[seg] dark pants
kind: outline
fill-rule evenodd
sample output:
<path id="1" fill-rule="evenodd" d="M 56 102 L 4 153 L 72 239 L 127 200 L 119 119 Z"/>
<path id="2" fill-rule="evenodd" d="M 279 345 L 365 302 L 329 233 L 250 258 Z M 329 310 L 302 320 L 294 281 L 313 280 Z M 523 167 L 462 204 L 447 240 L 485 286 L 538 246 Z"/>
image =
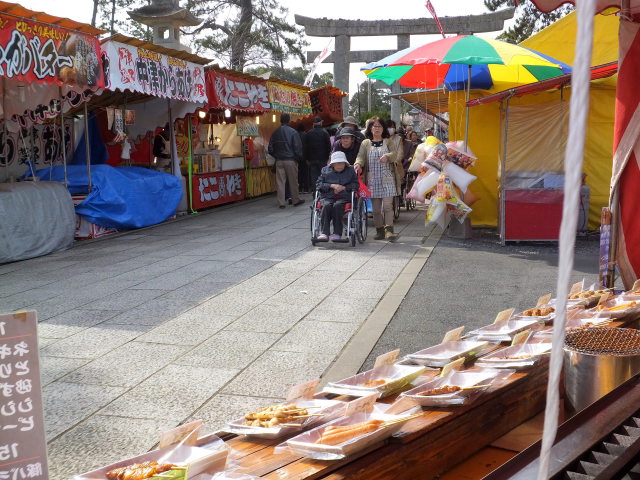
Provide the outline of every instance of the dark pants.
<path id="1" fill-rule="evenodd" d="M 344 211 L 347 201 L 339 199 L 338 200 L 332 199 L 322 199 L 322 203 L 323 207 L 321 220 L 322 222 L 322 233 L 326 235 L 330 235 L 330 226 L 332 220 L 333 222 L 333 234 L 342 235 Z"/>
<path id="2" fill-rule="evenodd" d="M 321 173 L 321 169 L 327 164 L 323 164 L 314 162 L 313 163 L 309 163 L 309 173 L 311 185 L 310 186 L 312 190 L 315 190 L 317 180 Z"/>
<path id="3" fill-rule="evenodd" d="M 303 160 L 299 162 L 298 178 L 299 188 L 300 192 L 310 192 L 315 190 L 315 184 L 310 186 L 309 172 L 309 168 L 307 162 Z"/>

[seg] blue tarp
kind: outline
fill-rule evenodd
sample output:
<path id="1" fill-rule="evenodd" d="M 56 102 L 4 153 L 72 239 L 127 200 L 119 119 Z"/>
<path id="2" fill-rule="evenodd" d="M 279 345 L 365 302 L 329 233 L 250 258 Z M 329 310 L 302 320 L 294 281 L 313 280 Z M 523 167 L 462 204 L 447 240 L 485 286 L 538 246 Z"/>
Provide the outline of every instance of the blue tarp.
<path id="1" fill-rule="evenodd" d="M 174 215 L 182 197 L 182 189 L 181 182 L 176 176 L 139 167 L 112 167 L 108 165 L 95 165 L 91 167 L 92 181 L 92 190 L 83 202 L 76 206 L 76 213 L 97 225 L 119 229 L 139 228 L 160 223 Z M 73 194 L 86 193 L 88 188 L 87 166 L 67 166 L 68 189 Z M 64 182 L 64 171 L 62 166 L 54 166 L 51 175 L 51 180 Z M 41 180 L 50 180 L 50 167 L 35 172 Z"/>

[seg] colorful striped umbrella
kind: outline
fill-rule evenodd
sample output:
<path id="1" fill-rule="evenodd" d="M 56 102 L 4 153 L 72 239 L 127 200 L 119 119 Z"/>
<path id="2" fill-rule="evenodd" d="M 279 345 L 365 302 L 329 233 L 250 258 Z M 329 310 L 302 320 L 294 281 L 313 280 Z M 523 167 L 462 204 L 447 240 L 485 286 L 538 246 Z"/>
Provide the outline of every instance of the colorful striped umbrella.
<path id="1" fill-rule="evenodd" d="M 466 88 L 493 89 L 501 90 L 515 86 L 534 82 L 571 72 L 570 66 L 548 56 L 520 46 L 492 39 L 481 38 L 471 35 L 461 35 L 442 39 L 416 47 L 410 47 L 395 53 L 379 61 L 365 65 L 361 70 L 372 79 L 378 79 L 388 84 L 398 81 L 402 86 L 416 88 L 437 88 L 443 84 L 449 90 L 462 90 Z M 471 71 L 471 83 L 467 82 Z"/>

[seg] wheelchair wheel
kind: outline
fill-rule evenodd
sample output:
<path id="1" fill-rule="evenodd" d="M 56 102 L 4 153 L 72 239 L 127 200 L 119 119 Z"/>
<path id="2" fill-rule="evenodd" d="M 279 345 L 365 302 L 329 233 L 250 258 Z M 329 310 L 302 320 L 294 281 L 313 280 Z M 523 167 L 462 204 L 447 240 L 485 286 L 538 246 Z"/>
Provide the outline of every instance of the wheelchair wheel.
<path id="1" fill-rule="evenodd" d="M 352 247 L 355 247 L 356 245 L 356 236 L 355 228 L 350 235 L 350 243 Z"/>
<path id="2" fill-rule="evenodd" d="M 394 198 L 393 196 L 393 211 L 394 219 L 396 220 L 399 218 L 400 214 L 400 198 L 399 196 L 395 196 Z"/>
<path id="3" fill-rule="evenodd" d="M 414 210 L 416 206 L 416 202 L 415 199 L 409 198 L 405 198 L 405 205 L 406 211 Z"/>
<path id="4" fill-rule="evenodd" d="M 311 225 L 311 241 L 313 246 L 315 246 L 317 242 L 317 237 L 320 231 L 321 211 L 315 208 L 315 202 L 312 208 Z"/>
<path id="5" fill-rule="evenodd" d="M 358 199 L 358 206 L 354 216 L 354 220 L 356 224 L 356 235 L 359 242 L 362 243 L 366 240 L 368 231 L 368 217 L 367 212 L 366 203 L 364 199 Z"/>

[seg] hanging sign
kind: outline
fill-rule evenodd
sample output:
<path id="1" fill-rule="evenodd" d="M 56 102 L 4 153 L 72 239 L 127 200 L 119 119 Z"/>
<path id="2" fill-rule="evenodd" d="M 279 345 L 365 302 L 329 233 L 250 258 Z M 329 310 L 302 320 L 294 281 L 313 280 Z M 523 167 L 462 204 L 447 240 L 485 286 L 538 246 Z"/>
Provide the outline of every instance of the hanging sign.
<path id="1" fill-rule="evenodd" d="M 31 83 L 39 82 L 98 87 L 104 87 L 104 82 L 100 57 L 100 45 L 97 37 L 39 22 L 7 16 L 0 14 L 0 77 Z"/>
<path id="2" fill-rule="evenodd" d="M 230 171 L 228 172 L 217 172 L 193 175 L 192 196 L 192 205 L 196 210 L 217 205 L 243 200 L 246 194 L 246 185 L 244 171 Z"/>
<path id="3" fill-rule="evenodd" d="M 236 130 L 238 136 L 253 137 L 259 136 L 259 128 L 255 121 L 254 117 L 242 117 L 238 116 L 236 119 Z"/>
<path id="4" fill-rule="evenodd" d="M 256 112 L 263 112 L 269 110 L 271 107 L 266 83 L 248 79 L 232 77 L 212 70 L 207 70 L 207 92 L 209 96 L 209 108 L 228 109 L 239 111 Z"/>
<path id="5" fill-rule="evenodd" d="M 343 119 L 342 100 L 342 93 L 336 88 L 326 86 L 309 92 L 310 104 L 312 109 L 312 113 L 331 120 L 338 121 Z"/>
<path id="6" fill-rule="evenodd" d="M 277 83 L 267 82 L 268 91 L 272 109 L 278 111 L 289 113 L 302 114 L 311 114 L 312 112 L 309 95 L 306 91 Z"/>
<path id="7" fill-rule="evenodd" d="M 113 91 L 118 90 L 128 90 L 163 98 L 169 98 L 203 104 L 207 103 L 204 72 L 203 67 L 197 64 L 141 48 L 113 41 L 102 44 L 102 53 L 107 83 L 106 88 Z"/>

